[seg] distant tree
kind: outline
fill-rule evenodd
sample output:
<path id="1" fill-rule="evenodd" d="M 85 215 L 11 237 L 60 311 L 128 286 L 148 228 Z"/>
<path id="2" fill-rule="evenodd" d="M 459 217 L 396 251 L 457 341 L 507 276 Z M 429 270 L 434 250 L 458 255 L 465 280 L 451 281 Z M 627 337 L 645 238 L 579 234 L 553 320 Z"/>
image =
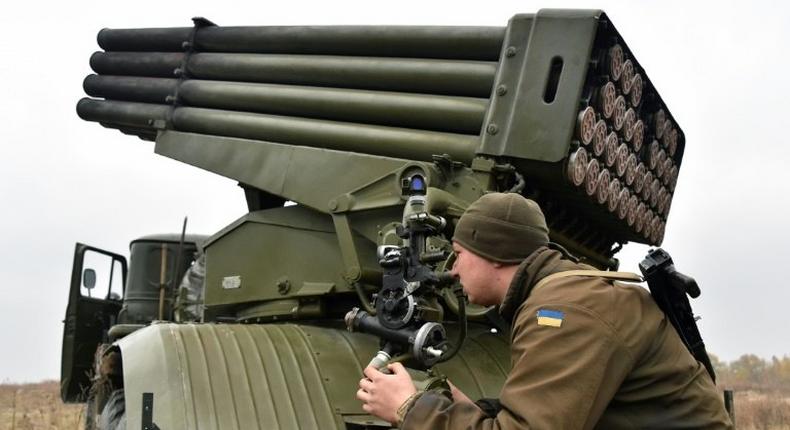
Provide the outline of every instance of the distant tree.
<path id="1" fill-rule="evenodd" d="M 726 362 L 722 361 L 717 355 L 710 353 L 708 354 L 709 358 L 713 367 L 717 374 L 721 371 L 725 371 L 728 367 Z"/>
<path id="2" fill-rule="evenodd" d="M 790 392 L 790 357 L 786 356 L 780 358 L 773 356 L 770 363 L 766 368 L 763 382 L 765 387 L 785 392 Z"/>
<path id="3" fill-rule="evenodd" d="M 745 354 L 733 362 L 727 363 L 714 354 L 709 354 L 713 366 L 717 376 L 717 383 L 721 388 L 740 390 L 776 391 L 790 395 L 790 356 L 785 356 L 781 358 L 774 356 L 768 361 L 753 354 Z"/>
<path id="4" fill-rule="evenodd" d="M 733 384 L 737 386 L 748 387 L 754 387 L 762 385 L 766 371 L 767 365 L 766 361 L 753 354 L 745 354 L 729 365 L 732 376 Z"/>
<path id="5" fill-rule="evenodd" d="M 732 385 L 730 370 L 727 362 L 723 361 L 717 356 L 710 353 L 708 354 L 719 384 L 726 387 Z"/>

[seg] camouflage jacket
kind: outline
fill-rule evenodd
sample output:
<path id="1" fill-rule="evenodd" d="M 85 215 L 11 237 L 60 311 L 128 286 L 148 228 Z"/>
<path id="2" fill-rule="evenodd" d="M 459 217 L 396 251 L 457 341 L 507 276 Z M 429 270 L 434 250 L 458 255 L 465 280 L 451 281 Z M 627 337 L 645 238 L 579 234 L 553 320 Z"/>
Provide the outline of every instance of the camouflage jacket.
<path id="1" fill-rule="evenodd" d="M 693 358 L 646 289 L 597 277 L 570 276 L 552 280 L 534 290 L 535 285 L 546 276 L 568 270 L 590 270 L 594 268 L 565 260 L 559 252 L 542 247 L 521 263 L 499 312 L 511 324 L 511 369 L 499 398 L 500 409 L 490 416 L 473 403 L 456 402 L 429 392 L 418 399 L 405 416 L 401 429 L 485 429 L 696 428 L 732 428 L 721 395 L 703 366 Z"/>

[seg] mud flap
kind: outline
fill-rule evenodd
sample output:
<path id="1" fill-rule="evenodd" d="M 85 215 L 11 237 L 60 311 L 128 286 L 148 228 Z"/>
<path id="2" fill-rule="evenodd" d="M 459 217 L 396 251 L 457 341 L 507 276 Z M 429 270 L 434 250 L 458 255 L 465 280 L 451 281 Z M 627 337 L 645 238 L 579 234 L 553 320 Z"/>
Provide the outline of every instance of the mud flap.
<path id="1" fill-rule="evenodd" d="M 155 324 L 135 332 L 117 342 L 123 354 L 127 428 L 143 428 L 144 424 L 151 423 L 163 429 L 327 429 L 344 430 L 355 424 L 378 425 L 383 423 L 365 413 L 355 396 L 363 368 L 378 349 L 378 339 L 372 336 L 349 332 L 338 322 L 325 322 L 335 327 L 288 324 L 237 325 L 231 324 Z M 498 395 L 509 367 L 509 351 L 507 339 L 500 335 L 491 333 L 487 327 L 473 325 L 459 356 L 436 368 L 472 397 L 494 397 Z M 150 410 L 151 421 L 147 421 L 143 393 L 150 393 L 153 399 Z"/>

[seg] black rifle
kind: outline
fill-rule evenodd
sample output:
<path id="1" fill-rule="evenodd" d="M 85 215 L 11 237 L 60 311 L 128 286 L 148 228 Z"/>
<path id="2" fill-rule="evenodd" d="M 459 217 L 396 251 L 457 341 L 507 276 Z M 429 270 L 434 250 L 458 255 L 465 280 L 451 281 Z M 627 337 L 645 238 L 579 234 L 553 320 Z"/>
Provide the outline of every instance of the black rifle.
<path id="1" fill-rule="evenodd" d="M 638 265 L 655 301 L 668 318 L 683 342 L 695 359 L 704 365 L 714 382 L 716 381 L 715 373 L 698 328 L 687 295 L 693 298 L 700 296 L 700 290 L 695 280 L 691 277 L 677 271 L 669 254 L 664 249 L 659 248 L 650 251 L 643 261 Z"/>

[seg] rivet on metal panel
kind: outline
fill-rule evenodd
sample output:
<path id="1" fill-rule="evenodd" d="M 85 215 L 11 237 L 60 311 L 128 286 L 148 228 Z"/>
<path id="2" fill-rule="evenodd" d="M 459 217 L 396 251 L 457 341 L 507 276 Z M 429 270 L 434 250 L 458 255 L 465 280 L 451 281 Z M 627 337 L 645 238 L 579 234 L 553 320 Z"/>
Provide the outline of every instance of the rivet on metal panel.
<path id="1" fill-rule="evenodd" d="M 287 279 L 280 279 L 277 284 L 278 292 L 283 295 L 288 293 L 289 292 L 291 288 L 291 284 L 289 280 Z"/>
<path id="2" fill-rule="evenodd" d="M 513 57 L 515 56 L 517 52 L 517 48 L 512 46 L 506 49 L 506 56 L 509 57 Z"/>
<path id="3" fill-rule="evenodd" d="M 507 88 L 505 85 L 501 85 L 497 87 L 497 95 L 502 96 L 504 96 L 507 92 Z"/>
<path id="4" fill-rule="evenodd" d="M 496 124 L 492 123 L 488 125 L 486 130 L 488 134 L 493 135 L 497 134 L 498 130 L 498 126 Z"/>

